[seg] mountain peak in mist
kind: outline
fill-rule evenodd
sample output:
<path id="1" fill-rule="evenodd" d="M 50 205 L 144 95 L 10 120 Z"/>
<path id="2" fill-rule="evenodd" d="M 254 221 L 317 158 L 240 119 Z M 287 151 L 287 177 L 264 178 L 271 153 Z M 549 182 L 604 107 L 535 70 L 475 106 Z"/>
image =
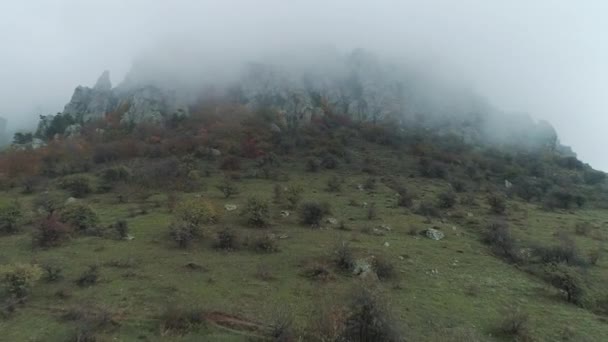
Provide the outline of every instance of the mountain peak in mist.
<path id="1" fill-rule="evenodd" d="M 106 69 L 98 79 L 93 89 L 97 91 L 110 91 L 112 88 L 112 84 L 110 78 L 110 72 Z"/>

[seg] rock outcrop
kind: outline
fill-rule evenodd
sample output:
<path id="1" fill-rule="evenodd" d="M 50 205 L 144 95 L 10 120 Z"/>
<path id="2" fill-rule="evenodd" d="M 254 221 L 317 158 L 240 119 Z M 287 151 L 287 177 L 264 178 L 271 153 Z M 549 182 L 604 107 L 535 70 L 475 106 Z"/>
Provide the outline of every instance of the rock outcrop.
<path id="1" fill-rule="evenodd" d="M 180 116 L 188 115 L 187 107 L 179 105 L 176 97 L 173 93 L 164 91 L 158 87 L 150 86 L 146 86 L 132 90 L 123 96 L 120 106 L 126 106 L 129 108 L 120 121 L 127 123 L 153 122 L 160 123 L 166 118 L 173 115 Z"/>
<path id="2" fill-rule="evenodd" d="M 425 233 L 428 238 L 436 241 L 441 240 L 445 237 L 444 233 L 438 230 L 433 228 L 428 228 Z"/>
<path id="3" fill-rule="evenodd" d="M 104 118 L 105 114 L 113 110 L 116 104 L 108 71 L 104 71 L 93 88 L 78 86 L 75 90 L 73 95 L 69 103 L 64 108 L 63 114 L 68 115 L 79 121 L 85 122 Z"/>
<path id="4" fill-rule="evenodd" d="M 175 115 L 188 115 L 187 106 L 179 104 L 175 93 L 155 86 L 134 84 L 113 89 L 108 70 L 104 71 L 97 81 L 93 88 L 78 86 L 75 90 L 70 101 L 65 107 L 62 115 L 70 116 L 76 123 L 83 123 L 104 118 L 106 114 L 113 112 L 121 108 L 128 108 L 121 118 L 122 123 L 160 122 L 169 117 Z M 49 115 L 48 120 L 41 120 L 40 125 L 46 126 L 53 117 Z M 75 133 L 71 130 L 70 134 Z"/>

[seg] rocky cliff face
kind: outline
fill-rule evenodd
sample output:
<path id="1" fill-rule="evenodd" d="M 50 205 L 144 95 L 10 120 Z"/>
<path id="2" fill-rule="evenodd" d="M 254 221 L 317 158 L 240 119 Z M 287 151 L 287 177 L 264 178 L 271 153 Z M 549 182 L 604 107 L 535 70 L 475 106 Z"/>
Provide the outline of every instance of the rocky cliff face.
<path id="1" fill-rule="evenodd" d="M 105 71 L 99 78 L 96 84 L 93 88 L 78 86 L 75 90 L 70 102 L 64 108 L 63 114 L 71 116 L 78 121 L 87 122 L 93 120 L 102 119 L 106 113 L 110 112 L 116 104 L 116 100 L 112 91 L 112 87 L 108 71 Z"/>
<path id="2" fill-rule="evenodd" d="M 187 115 L 187 106 L 178 104 L 174 93 L 157 87 L 145 85 L 141 86 L 123 87 L 119 90 L 112 88 L 109 72 L 105 71 L 100 77 L 93 88 L 78 86 L 75 90 L 70 102 L 66 105 L 62 114 L 69 116 L 79 123 L 85 123 L 89 121 L 103 119 L 106 115 L 125 105 L 129 108 L 122 118 L 123 123 L 162 122 L 165 117 L 175 114 Z M 70 134 L 75 133 L 73 129 Z"/>
<path id="3" fill-rule="evenodd" d="M 250 64 L 228 84 L 208 84 L 203 80 L 196 86 L 180 86 L 178 82 L 166 81 L 172 75 L 158 71 L 153 65 L 142 69 L 136 65 L 119 86 L 113 88 L 108 71 L 102 74 L 93 88 L 78 86 L 71 100 L 65 107 L 62 116 L 68 116 L 70 120 L 56 120 L 51 115 L 42 119 L 39 126 L 43 130 L 55 120 L 60 130 L 60 134 L 74 136 L 78 134 L 79 126 L 89 121 L 103 119 L 107 114 L 120 110 L 123 114 L 120 121 L 127 124 L 138 124 L 144 122 L 161 123 L 175 115 L 188 115 L 188 101 L 204 93 L 207 86 L 214 88 L 231 100 L 248 106 L 252 109 L 267 108 L 282 114 L 278 123 L 279 127 L 305 125 L 315 116 L 323 116 L 328 108 L 334 113 L 348 116 L 354 120 L 375 122 L 389 118 L 394 122 L 407 126 L 458 136 L 471 144 L 488 142 L 500 144 L 515 142 L 532 146 L 559 145 L 553 128 L 543 123 L 537 123 L 529 117 L 520 118 L 507 115 L 497 110 L 473 92 L 453 86 L 415 70 L 410 70 L 382 62 L 366 51 L 356 50 L 349 54 L 333 56 L 294 67 L 290 64 L 258 63 Z M 169 91 L 170 83 L 180 91 Z M 197 80 L 206 77 L 197 75 Z"/>

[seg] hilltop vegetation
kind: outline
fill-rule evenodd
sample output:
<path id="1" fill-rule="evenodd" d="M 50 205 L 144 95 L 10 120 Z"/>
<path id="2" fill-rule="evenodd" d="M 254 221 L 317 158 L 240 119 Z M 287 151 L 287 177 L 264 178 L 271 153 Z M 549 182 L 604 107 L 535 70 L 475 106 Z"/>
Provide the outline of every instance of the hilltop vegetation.
<path id="1" fill-rule="evenodd" d="M 374 107 L 340 106 L 323 94 L 309 93 L 306 99 L 317 99 L 313 109 L 284 110 L 299 100 L 272 97 L 252 102 L 232 91 L 201 97 L 181 113 L 160 113 L 143 122 L 124 121 L 124 113 L 144 113 L 113 98 L 112 111 L 88 118 L 67 112 L 43 118 L 36 134 L 16 136 L 15 146 L 0 154 L 1 191 L 0 216 L 3 299 L 0 330 L 6 340 L 85 341 L 123 340 L 228 341 L 393 341 L 598 340 L 607 335 L 608 294 L 603 287 L 608 278 L 604 244 L 608 219 L 605 174 L 578 160 L 559 140 L 549 124 L 529 122 L 524 130 L 500 131 L 501 138 L 488 139 L 493 116 L 470 113 L 448 118 L 434 112 L 426 116 L 364 115 Z M 104 78 L 102 91 L 112 92 Z M 361 103 L 369 93 L 349 103 Z M 95 94 L 97 87 L 79 93 Z"/>

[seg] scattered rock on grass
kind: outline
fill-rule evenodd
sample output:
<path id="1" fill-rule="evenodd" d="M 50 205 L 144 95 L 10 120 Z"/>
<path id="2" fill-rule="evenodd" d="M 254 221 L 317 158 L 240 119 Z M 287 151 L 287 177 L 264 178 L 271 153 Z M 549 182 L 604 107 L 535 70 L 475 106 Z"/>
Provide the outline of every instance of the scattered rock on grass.
<path id="1" fill-rule="evenodd" d="M 338 220 L 335 218 L 329 217 L 331 218 L 327 218 L 326 222 L 333 225 L 337 225 L 338 224 Z"/>
<path id="2" fill-rule="evenodd" d="M 367 272 L 373 272 L 372 265 L 368 260 L 364 259 L 359 259 L 354 262 L 353 270 L 353 274 L 359 276 Z"/>
<path id="3" fill-rule="evenodd" d="M 238 208 L 237 205 L 231 204 L 226 204 L 225 207 L 226 210 L 229 211 L 233 211 L 237 209 Z"/>
<path id="4" fill-rule="evenodd" d="M 425 235 L 429 238 L 436 241 L 441 240 L 445 237 L 444 233 L 438 230 L 433 228 L 430 228 L 426 230 Z"/>

